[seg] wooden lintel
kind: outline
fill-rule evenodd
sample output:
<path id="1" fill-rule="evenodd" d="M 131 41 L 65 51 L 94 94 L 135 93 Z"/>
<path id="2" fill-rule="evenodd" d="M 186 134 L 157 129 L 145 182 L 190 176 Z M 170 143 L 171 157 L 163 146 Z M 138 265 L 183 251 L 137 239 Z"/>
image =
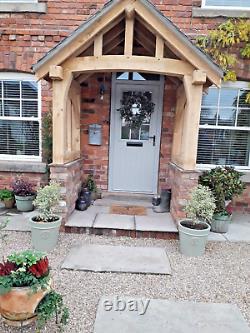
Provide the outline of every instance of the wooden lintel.
<path id="1" fill-rule="evenodd" d="M 133 46 L 134 28 L 134 18 L 133 16 L 131 17 L 126 17 L 125 30 L 125 39 L 124 54 L 130 56 L 132 55 L 133 50 Z"/>
<path id="2" fill-rule="evenodd" d="M 156 41 L 155 56 L 157 58 L 163 58 L 164 56 L 164 42 L 163 38 L 158 35 L 156 37 Z"/>
<path id="3" fill-rule="evenodd" d="M 105 55 L 100 57 L 78 57 L 73 59 L 65 65 L 65 69 L 74 73 L 81 72 L 101 72 L 105 71 L 109 72 L 130 71 L 139 71 L 151 73 L 181 77 L 185 75 L 192 75 L 194 68 L 189 64 L 181 60 L 171 59 L 165 58 L 161 59 L 157 59 L 152 57 L 140 56 L 109 55 Z"/>
<path id="4" fill-rule="evenodd" d="M 95 38 L 94 43 L 94 56 L 101 56 L 103 52 L 103 36 L 102 34 L 98 34 Z"/>
<path id="5" fill-rule="evenodd" d="M 200 70 L 195 70 L 193 73 L 192 84 L 197 85 L 203 84 L 202 85 L 206 82 L 207 78 L 206 73 L 204 71 Z"/>
<path id="6" fill-rule="evenodd" d="M 63 68 L 60 66 L 55 65 L 51 65 L 49 71 L 49 77 L 53 80 L 63 80 Z"/>

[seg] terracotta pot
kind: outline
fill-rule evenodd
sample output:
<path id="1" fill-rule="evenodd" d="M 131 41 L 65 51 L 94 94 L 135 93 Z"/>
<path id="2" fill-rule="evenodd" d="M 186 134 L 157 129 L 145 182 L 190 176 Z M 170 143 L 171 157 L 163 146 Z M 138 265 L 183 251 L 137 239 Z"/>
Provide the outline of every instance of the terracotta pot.
<path id="1" fill-rule="evenodd" d="M 18 327 L 27 325 L 36 320 L 36 316 L 35 311 L 37 307 L 40 302 L 44 297 L 51 289 L 51 283 L 46 290 L 39 290 L 34 293 L 30 287 L 15 287 L 11 289 L 11 291 L 3 295 L 0 295 L 0 311 L 3 318 L 6 324 L 12 326 Z"/>
<path id="2" fill-rule="evenodd" d="M 5 208 L 10 209 L 14 207 L 15 199 L 13 198 L 11 199 L 5 199 L 4 202 Z"/>

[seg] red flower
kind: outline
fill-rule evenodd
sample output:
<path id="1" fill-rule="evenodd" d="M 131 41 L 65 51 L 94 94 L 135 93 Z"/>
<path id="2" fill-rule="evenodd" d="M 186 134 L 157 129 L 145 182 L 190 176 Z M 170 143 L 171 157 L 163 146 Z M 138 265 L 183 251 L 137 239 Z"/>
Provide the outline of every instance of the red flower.
<path id="1" fill-rule="evenodd" d="M 12 271 L 16 271 L 17 269 L 17 265 L 14 263 L 7 261 L 6 262 L 0 263 L 0 276 L 3 276 L 10 275 Z"/>
<path id="2" fill-rule="evenodd" d="M 49 265 L 48 258 L 46 257 L 42 259 L 41 259 L 35 264 L 34 264 L 28 268 L 29 272 L 37 278 L 43 277 L 47 275 L 49 271 Z"/>

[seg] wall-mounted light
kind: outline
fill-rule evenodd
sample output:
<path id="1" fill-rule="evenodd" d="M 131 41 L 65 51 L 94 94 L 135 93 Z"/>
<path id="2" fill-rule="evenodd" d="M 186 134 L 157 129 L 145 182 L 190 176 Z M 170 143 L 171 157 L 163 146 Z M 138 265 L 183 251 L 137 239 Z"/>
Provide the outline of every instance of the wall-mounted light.
<path id="1" fill-rule="evenodd" d="M 100 90 L 99 91 L 100 95 L 100 99 L 103 100 L 104 98 L 105 89 L 105 85 L 106 84 L 102 83 L 100 85 Z"/>

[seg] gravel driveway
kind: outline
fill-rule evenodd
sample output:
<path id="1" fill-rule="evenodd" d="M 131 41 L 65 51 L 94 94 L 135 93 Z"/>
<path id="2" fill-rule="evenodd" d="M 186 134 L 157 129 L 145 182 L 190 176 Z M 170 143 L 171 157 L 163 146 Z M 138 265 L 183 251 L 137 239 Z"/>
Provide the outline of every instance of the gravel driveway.
<path id="1" fill-rule="evenodd" d="M 64 299 L 70 310 L 70 321 L 64 332 L 77 333 L 92 333 L 98 301 L 101 296 L 106 295 L 135 296 L 143 296 L 147 298 L 160 298 L 174 300 L 184 300 L 208 302 L 223 302 L 237 304 L 245 318 L 250 324 L 250 292 L 249 288 L 250 274 L 250 245 L 245 243 L 209 242 L 206 253 L 202 258 L 188 258 L 181 255 L 178 250 L 178 241 L 171 241 L 144 239 L 117 238 L 69 234 L 61 234 L 58 246 L 49 256 L 54 282 L 56 289 L 64 295 Z M 135 246 L 158 246 L 165 247 L 170 259 L 173 276 L 165 276 L 130 274 L 100 273 L 83 272 L 60 270 L 60 265 L 72 246 L 80 243 L 89 244 L 96 243 L 101 244 Z M 19 251 L 30 247 L 30 233 L 9 232 L 5 250 L 5 254 L 15 251 Z M 7 327 L 0 321 L 0 332 L 20 332 L 20 330 Z M 55 325 L 51 323 L 42 331 L 52 333 L 57 332 Z M 35 332 L 34 327 L 24 329 L 24 332 Z"/>

